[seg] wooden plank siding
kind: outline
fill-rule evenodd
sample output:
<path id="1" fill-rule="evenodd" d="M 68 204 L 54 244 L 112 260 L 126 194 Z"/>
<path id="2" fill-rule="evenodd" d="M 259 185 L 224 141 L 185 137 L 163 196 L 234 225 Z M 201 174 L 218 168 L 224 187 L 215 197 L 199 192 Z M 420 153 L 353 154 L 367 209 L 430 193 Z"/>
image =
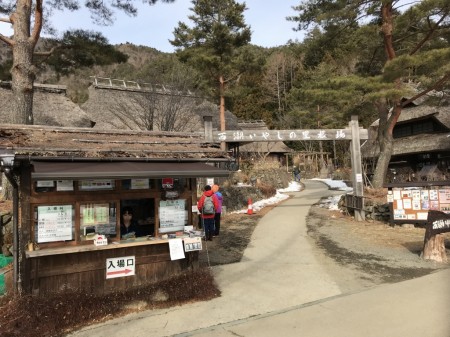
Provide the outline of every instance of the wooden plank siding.
<path id="1" fill-rule="evenodd" d="M 127 247 L 117 249 L 99 250 L 67 254 L 41 256 L 30 259 L 30 277 L 28 287 L 33 295 L 45 296 L 47 294 L 69 290 L 77 290 L 103 294 L 115 291 L 122 291 L 133 288 L 164 280 L 183 271 L 196 266 L 195 262 L 198 252 L 186 253 L 186 259 L 171 261 L 168 242 L 166 243 Z M 115 258 L 135 255 L 135 275 L 110 279 L 106 279 L 106 259 Z"/>

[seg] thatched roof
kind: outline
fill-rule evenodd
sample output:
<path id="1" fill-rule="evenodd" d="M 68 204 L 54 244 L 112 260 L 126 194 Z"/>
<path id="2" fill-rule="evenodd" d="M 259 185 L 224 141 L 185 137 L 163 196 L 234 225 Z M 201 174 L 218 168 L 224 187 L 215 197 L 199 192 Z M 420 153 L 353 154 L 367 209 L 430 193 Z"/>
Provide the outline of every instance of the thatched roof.
<path id="1" fill-rule="evenodd" d="M 88 158 L 101 160 L 106 159 L 136 160 L 145 161 L 150 159 L 173 160 L 212 160 L 227 157 L 226 153 L 221 150 L 219 144 L 207 144 L 202 137 L 187 133 L 109 130 L 102 131 L 85 128 L 70 128 L 0 124 L 0 152 L 13 153 L 17 156 L 32 157 L 40 157 L 73 159 Z"/>
<path id="2" fill-rule="evenodd" d="M 414 105 L 403 109 L 397 124 L 398 125 L 431 118 L 443 125 L 448 132 L 427 134 L 419 134 L 407 137 L 395 138 L 393 144 L 393 155 L 415 154 L 416 153 L 444 151 L 450 151 L 450 106 L 439 107 L 423 105 L 415 106 Z M 379 119 L 371 125 L 370 138 L 362 147 L 362 152 L 364 157 L 375 157 L 379 155 L 379 147 L 376 143 L 376 131 L 379 124 Z"/>
<path id="3" fill-rule="evenodd" d="M 439 107 L 423 105 L 415 106 L 414 105 L 410 107 L 405 107 L 402 111 L 397 124 L 401 124 L 407 122 L 409 122 L 426 118 L 433 118 L 445 126 L 450 130 L 450 106 Z M 377 120 L 371 124 L 371 127 L 377 128 L 379 124 L 379 120 Z"/>
<path id="4" fill-rule="evenodd" d="M 242 153 L 288 153 L 293 152 L 293 150 L 280 141 L 274 141 L 270 142 L 262 142 L 244 143 L 240 145 L 239 150 Z M 264 121 L 260 120 L 255 120 L 253 121 L 240 121 L 238 124 L 238 128 L 242 130 L 269 130 L 267 126 Z"/>
<path id="5" fill-rule="evenodd" d="M 185 132 L 201 132 L 203 129 L 203 116 L 213 116 L 213 128 L 220 129 L 219 109 L 217 105 L 207 102 L 203 99 L 195 96 L 156 92 L 145 88 L 131 87 L 123 87 L 103 85 L 96 85 L 89 86 L 89 99 L 82 105 L 82 109 L 96 122 L 95 128 L 100 129 L 115 129 L 138 130 L 149 129 L 148 122 L 149 111 L 154 112 L 154 119 L 152 124 L 153 130 L 160 130 L 162 129 L 158 122 L 161 118 L 161 111 L 166 111 L 163 106 L 179 107 L 176 117 L 175 127 L 174 130 Z M 226 127 L 227 130 L 232 130 L 237 128 L 237 119 L 230 111 L 225 111 Z"/>
<path id="6" fill-rule="evenodd" d="M 67 127 L 92 127 L 92 121 L 82 109 L 76 104 L 71 101 L 66 95 L 66 86 L 49 85 L 34 83 L 33 105 L 34 125 L 47 125 Z M 12 101 L 13 95 L 10 82 L 4 82 L 0 81 L 0 100 L 1 104 L 0 113 L 0 123 L 11 123 L 12 109 Z"/>

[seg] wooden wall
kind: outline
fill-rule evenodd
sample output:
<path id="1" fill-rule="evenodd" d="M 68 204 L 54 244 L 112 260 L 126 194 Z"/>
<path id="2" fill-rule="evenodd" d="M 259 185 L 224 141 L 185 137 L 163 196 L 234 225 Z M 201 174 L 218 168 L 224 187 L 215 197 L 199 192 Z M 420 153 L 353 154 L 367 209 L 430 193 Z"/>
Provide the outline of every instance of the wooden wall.
<path id="1" fill-rule="evenodd" d="M 171 261 L 168 242 L 164 243 L 112 249 L 36 257 L 30 258 L 30 273 L 29 284 L 24 284 L 31 294 L 42 296 L 50 293 L 61 292 L 68 290 L 79 290 L 102 294 L 117 291 L 122 291 L 133 287 L 137 287 L 161 281 L 190 268 L 195 268 L 199 266 L 193 261 L 198 261 L 198 252 L 186 253 L 186 259 Z M 135 275 L 106 279 L 106 260 L 110 258 L 124 257 L 135 256 Z"/>

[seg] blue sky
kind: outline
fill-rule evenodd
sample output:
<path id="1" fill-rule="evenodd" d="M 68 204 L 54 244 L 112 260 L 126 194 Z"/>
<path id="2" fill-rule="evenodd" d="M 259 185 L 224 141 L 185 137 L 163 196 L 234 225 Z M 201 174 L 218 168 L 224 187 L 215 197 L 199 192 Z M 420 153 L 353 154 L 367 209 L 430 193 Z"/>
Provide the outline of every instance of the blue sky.
<path id="1" fill-rule="evenodd" d="M 176 0 L 173 4 L 158 3 L 152 7 L 136 1 L 139 6 L 139 12 L 137 17 L 129 17 L 117 11 L 115 24 L 107 27 L 92 25 L 89 12 L 85 10 L 74 12 L 55 12 L 51 20 L 54 26 L 61 32 L 68 29 L 83 28 L 102 32 L 111 44 L 116 44 L 128 42 L 138 45 L 152 47 L 164 52 L 173 52 L 174 50 L 168 40 L 173 38 L 173 31 L 180 21 L 190 24 L 187 16 L 193 13 L 189 9 L 192 5 L 191 0 Z M 283 45 L 289 40 L 302 40 L 303 36 L 302 32 L 293 32 L 295 24 L 286 20 L 287 16 L 295 15 L 295 11 L 291 7 L 299 4 L 301 0 L 245 0 L 248 9 L 244 13 L 246 23 L 251 26 L 252 34 L 251 43 L 259 46 L 268 47 Z M 9 35 L 13 33 L 6 30 L 7 25 L 0 22 L 0 32 Z"/>

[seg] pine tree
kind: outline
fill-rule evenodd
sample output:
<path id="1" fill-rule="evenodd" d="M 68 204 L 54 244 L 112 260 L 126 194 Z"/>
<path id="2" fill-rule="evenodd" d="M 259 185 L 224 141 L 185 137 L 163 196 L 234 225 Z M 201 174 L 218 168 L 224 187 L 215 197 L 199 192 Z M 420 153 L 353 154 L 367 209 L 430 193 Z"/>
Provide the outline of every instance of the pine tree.
<path id="1" fill-rule="evenodd" d="M 225 131 L 225 95 L 226 85 L 232 81 L 237 80 L 242 73 L 250 68 L 253 61 L 251 54 L 244 47 L 250 42 L 251 36 L 250 28 L 245 23 L 243 13 L 246 8 L 245 4 L 240 4 L 233 0 L 193 0 L 191 9 L 194 14 L 187 17 L 193 22 L 193 27 L 189 27 L 186 23 L 180 22 L 174 32 L 174 39 L 169 42 L 176 47 L 177 54 L 182 61 L 189 63 L 204 73 L 209 80 L 217 85 L 220 99 L 220 129 Z"/>
<path id="2" fill-rule="evenodd" d="M 352 77 L 340 76 L 328 81 L 328 96 L 334 91 L 336 97 L 341 93 L 347 92 L 361 98 L 366 102 L 370 102 L 377 111 L 379 118 L 379 128 L 378 139 L 380 151 L 373 180 L 373 187 L 383 186 L 393 149 L 393 130 L 404 106 L 433 90 L 441 89 L 450 79 L 450 49 L 448 45 L 450 3 L 445 0 L 425 0 L 410 8 L 403 15 L 394 7 L 400 3 L 396 0 L 346 1 L 327 0 L 323 1 L 309 0 L 294 8 L 300 14 L 289 19 L 299 24 L 299 29 L 307 28 L 312 24 L 326 29 L 335 29 L 340 34 L 347 37 L 347 41 L 355 41 L 361 52 L 365 54 L 367 47 L 354 40 L 356 30 L 378 27 L 380 34 L 378 50 L 384 50 L 386 55 L 382 58 L 375 54 L 377 61 L 384 62 L 379 71 L 368 77 L 367 64 L 361 63 L 360 73 Z M 416 83 L 411 99 L 401 100 L 407 94 L 412 94 L 410 83 Z M 360 27 L 364 18 L 368 23 Z M 322 95 L 326 87 L 322 87 Z"/>

